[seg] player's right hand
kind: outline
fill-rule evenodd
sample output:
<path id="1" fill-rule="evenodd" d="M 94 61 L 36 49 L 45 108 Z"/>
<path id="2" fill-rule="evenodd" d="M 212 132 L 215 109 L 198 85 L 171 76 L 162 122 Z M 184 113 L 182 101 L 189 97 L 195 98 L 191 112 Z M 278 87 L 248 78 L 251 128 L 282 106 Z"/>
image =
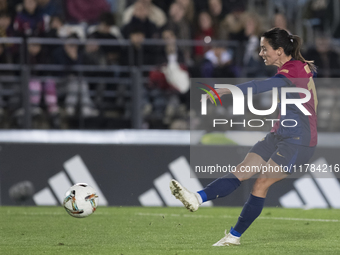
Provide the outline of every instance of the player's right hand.
<path id="1" fill-rule="evenodd" d="M 217 88 L 219 89 L 215 89 L 215 90 L 220 97 L 222 97 L 224 95 L 229 94 L 231 93 L 229 89 L 225 88 Z M 217 99 L 218 98 L 216 94 L 211 90 L 209 92 L 212 94 L 215 99 Z M 210 97 L 212 96 L 208 96 L 208 97 L 212 104 L 214 104 L 214 102 L 212 98 Z"/>

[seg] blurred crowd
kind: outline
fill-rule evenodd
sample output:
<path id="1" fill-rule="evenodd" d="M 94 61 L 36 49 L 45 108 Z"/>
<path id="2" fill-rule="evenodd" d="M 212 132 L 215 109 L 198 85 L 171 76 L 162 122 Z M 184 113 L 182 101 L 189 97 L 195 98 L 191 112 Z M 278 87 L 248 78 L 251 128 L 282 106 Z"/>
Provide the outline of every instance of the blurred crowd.
<path id="1" fill-rule="evenodd" d="M 275 68 L 268 68 L 258 56 L 260 35 L 270 27 L 279 27 L 287 29 L 292 34 L 298 33 L 305 40 L 304 57 L 314 61 L 319 69 L 318 78 L 340 78 L 339 54 L 340 50 L 337 39 L 340 38 L 340 6 L 336 0 L 304 0 L 300 1 L 286 0 L 260 1 L 242 0 L 50 0 L 0 0 L 0 37 L 24 37 L 24 51 L 15 43 L 0 43 L 0 64 L 51 65 L 59 65 L 67 67 L 81 65 L 106 67 L 111 66 L 137 66 L 141 72 L 142 99 L 140 107 L 143 115 L 142 128 L 154 128 L 189 129 L 190 107 L 189 78 L 236 78 L 241 77 L 262 78 L 275 74 Z M 131 90 L 133 85 L 119 82 L 120 78 L 128 78 L 132 73 L 119 71 L 105 72 L 88 71 L 80 74 L 68 67 L 58 72 L 32 68 L 28 80 L 29 101 L 34 128 L 131 128 L 132 108 Z M 0 128 L 22 128 L 26 112 L 22 102 L 23 93 L 14 93 L 22 90 L 19 85 L 0 82 Z M 327 103 L 321 110 L 321 129 L 335 131 L 340 127 L 340 116 L 336 115 L 337 103 L 337 88 L 332 87 L 321 91 L 321 95 L 334 96 L 333 104 Z M 43 43 L 27 43 L 31 37 L 65 39 L 62 45 Z M 89 81 L 86 77 L 99 77 L 118 78 L 116 83 Z M 16 70 L 0 69 L 1 76 L 20 75 Z M 158 39 L 159 44 L 144 43 L 148 39 Z M 260 100 L 260 106 L 266 107 L 266 96 Z M 116 43 L 101 43 L 99 39 L 106 39 Z M 339 121 L 331 127 L 327 124 L 330 120 Z"/>

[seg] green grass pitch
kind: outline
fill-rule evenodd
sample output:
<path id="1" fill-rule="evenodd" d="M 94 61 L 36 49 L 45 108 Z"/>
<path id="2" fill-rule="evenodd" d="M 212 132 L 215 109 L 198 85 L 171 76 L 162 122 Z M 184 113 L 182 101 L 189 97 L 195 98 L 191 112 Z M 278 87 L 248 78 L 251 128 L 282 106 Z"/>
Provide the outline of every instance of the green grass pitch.
<path id="1" fill-rule="evenodd" d="M 182 208 L 153 208 L 131 207 L 99 207 L 95 213 L 87 218 L 81 219 L 71 218 L 62 207 L 0 207 L 0 255 L 31 254 L 97 254 L 138 255 L 169 254 L 173 255 L 192 254 L 295 254 L 340 254 L 340 210 L 328 209 L 315 209 L 311 210 L 272 208 L 265 208 L 260 216 L 241 238 L 241 246 L 223 247 L 212 247 L 211 245 L 223 237 L 224 231 L 234 225 L 242 208 L 219 207 L 211 208 L 202 208 L 193 214 Z"/>

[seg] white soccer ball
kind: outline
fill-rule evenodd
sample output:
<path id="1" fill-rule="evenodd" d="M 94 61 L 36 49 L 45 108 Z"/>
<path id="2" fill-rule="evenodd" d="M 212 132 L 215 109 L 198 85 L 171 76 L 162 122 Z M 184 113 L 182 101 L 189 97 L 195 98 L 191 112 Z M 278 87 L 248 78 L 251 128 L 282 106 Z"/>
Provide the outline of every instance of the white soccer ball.
<path id="1" fill-rule="evenodd" d="M 78 183 L 73 186 L 66 192 L 65 197 L 63 204 L 64 207 L 69 214 L 70 215 L 77 218 L 83 218 L 88 216 L 92 214 L 96 210 L 98 203 L 98 197 L 95 190 L 92 187 L 85 183 Z"/>

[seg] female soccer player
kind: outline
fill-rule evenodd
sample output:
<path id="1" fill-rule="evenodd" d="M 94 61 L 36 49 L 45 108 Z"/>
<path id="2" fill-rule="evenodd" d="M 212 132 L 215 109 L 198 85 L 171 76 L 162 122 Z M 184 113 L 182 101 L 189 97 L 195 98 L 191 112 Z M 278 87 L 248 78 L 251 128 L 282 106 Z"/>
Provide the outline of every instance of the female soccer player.
<path id="1" fill-rule="evenodd" d="M 260 171 L 249 198 L 246 202 L 235 226 L 231 228 L 230 232 L 212 246 L 220 246 L 239 245 L 241 236 L 251 224 L 261 213 L 268 190 L 271 185 L 287 177 L 289 173 L 282 168 L 291 169 L 293 165 L 299 165 L 307 163 L 313 154 L 317 143 L 317 124 L 316 113 L 317 101 L 313 75 L 317 71 L 312 61 L 306 61 L 300 53 L 301 43 L 301 38 L 295 35 L 291 35 L 284 29 L 274 28 L 261 35 L 261 50 L 259 54 L 263 59 L 266 65 L 274 65 L 278 67 L 277 73 L 274 77 L 261 81 L 253 81 L 237 85 L 246 95 L 248 87 L 253 87 L 253 93 L 259 93 L 267 91 L 273 88 L 292 87 L 304 88 L 310 91 L 311 97 L 309 101 L 303 105 L 311 115 L 306 115 L 294 104 L 287 104 L 286 115 L 279 115 L 280 121 L 276 122 L 271 131 L 264 139 L 256 143 L 246 156 L 244 160 L 236 167 L 236 171 L 214 181 L 202 190 L 195 193 L 189 191 L 175 180 L 170 181 L 170 188 L 173 195 L 183 203 L 186 208 L 193 212 L 204 202 L 229 195 L 240 186 L 241 182 L 248 179 L 258 173 L 241 171 L 246 167 L 257 166 L 259 170 L 264 165 L 268 171 Z M 297 124 L 294 128 L 281 125 L 282 120 L 294 119 Z M 286 98 L 291 99 L 305 98 L 303 93 L 287 93 Z M 229 89 L 215 89 L 220 96 L 230 93 Z M 276 172 L 269 169 L 280 169 L 281 171 Z M 279 89 L 279 96 L 281 96 L 281 89 Z M 281 102 L 279 106 L 281 112 Z"/>

